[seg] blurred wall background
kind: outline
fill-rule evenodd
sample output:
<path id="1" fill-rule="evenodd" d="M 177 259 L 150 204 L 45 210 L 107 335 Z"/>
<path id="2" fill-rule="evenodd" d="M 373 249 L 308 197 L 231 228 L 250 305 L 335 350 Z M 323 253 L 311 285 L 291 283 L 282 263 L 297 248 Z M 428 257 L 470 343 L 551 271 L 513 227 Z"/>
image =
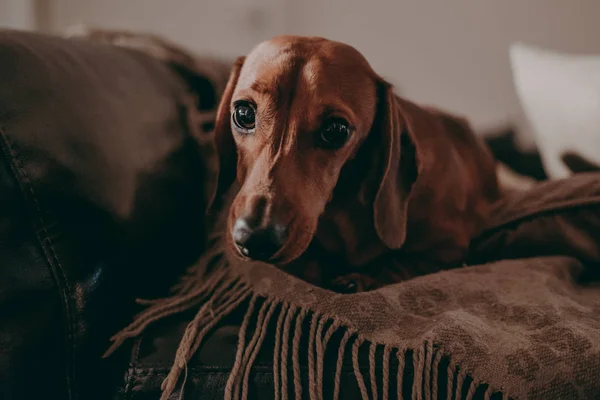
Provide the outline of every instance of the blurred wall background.
<path id="1" fill-rule="evenodd" d="M 228 57 L 247 53 L 255 44 L 277 34 L 286 33 L 323 36 L 349 43 L 362 51 L 377 71 L 395 84 L 403 95 L 419 102 L 432 104 L 469 117 L 476 128 L 486 130 L 512 124 L 528 135 L 513 86 L 508 55 L 508 45 L 518 41 L 572 53 L 600 53 L 600 0 L 263 0 L 0 0 L 0 25 L 58 32 L 73 24 L 81 23 L 102 27 L 149 31 L 161 34 L 198 52 Z"/>
<path id="2" fill-rule="evenodd" d="M 36 14 L 35 9 L 35 4 L 33 0 L 0 0 L 0 27 L 18 29 L 25 29 L 29 30 L 36 29 L 37 25 L 35 19 Z"/>

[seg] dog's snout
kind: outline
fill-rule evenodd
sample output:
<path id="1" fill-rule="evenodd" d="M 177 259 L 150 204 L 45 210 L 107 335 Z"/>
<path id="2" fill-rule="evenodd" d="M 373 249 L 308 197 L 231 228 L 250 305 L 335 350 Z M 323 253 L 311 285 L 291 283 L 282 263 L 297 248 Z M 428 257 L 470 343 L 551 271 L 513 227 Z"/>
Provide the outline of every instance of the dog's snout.
<path id="1" fill-rule="evenodd" d="M 284 245 L 286 237 L 286 227 L 279 224 L 274 224 L 264 227 L 253 227 L 246 218 L 238 218 L 235 223 L 232 232 L 232 237 L 235 244 L 242 255 L 251 259 L 262 261 L 267 261 Z"/>

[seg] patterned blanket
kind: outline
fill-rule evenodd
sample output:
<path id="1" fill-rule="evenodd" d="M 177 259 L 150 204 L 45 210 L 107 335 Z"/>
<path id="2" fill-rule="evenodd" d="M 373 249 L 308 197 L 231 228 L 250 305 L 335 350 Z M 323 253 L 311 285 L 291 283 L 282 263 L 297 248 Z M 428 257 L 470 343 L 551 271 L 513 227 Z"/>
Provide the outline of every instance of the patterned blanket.
<path id="1" fill-rule="evenodd" d="M 600 174 L 580 174 L 565 180 L 546 182 L 527 192 L 514 194 L 498 204 L 487 230 L 473 242 L 469 260 L 465 267 L 419 277 L 374 291 L 356 294 L 338 294 L 312 286 L 264 263 L 243 263 L 227 256 L 216 231 L 209 251 L 182 279 L 170 298 L 139 301 L 149 307 L 114 338 L 109 354 L 125 340 L 139 334 L 151 323 L 183 310 L 198 309 L 183 335 L 171 372 L 162 385 L 164 400 L 185 383 L 186 365 L 206 335 L 225 316 L 242 306 L 246 312 L 240 332 L 236 360 L 226 388 L 226 399 L 247 398 L 249 371 L 269 329 L 275 329 L 274 369 L 276 398 L 286 399 L 291 391 L 297 398 L 338 399 L 341 365 L 345 352 L 351 352 L 355 374 L 363 398 L 457 399 L 490 398 L 549 399 L 600 399 L 600 241 Z M 309 360 L 309 393 L 302 393 L 299 357 Z M 324 352 L 338 352 L 336 368 L 324 368 Z M 299 343 L 308 339 L 308 354 L 300 354 L 303 347 Z M 359 367 L 365 360 L 370 367 L 367 375 Z M 324 391 L 323 381 L 334 382 L 329 391 Z"/>

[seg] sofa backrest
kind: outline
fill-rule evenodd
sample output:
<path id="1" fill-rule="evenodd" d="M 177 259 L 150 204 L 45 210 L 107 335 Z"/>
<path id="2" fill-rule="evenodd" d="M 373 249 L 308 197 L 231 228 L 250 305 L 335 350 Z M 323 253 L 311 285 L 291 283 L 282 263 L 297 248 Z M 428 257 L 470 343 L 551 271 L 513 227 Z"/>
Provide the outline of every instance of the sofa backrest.
<path id="1" fill-rule="evenodd" d="M 206 170 L 197 139 L 191 132 L 189 103 L 185 99 L 192 95 L 207 100 L 194 102 L 198 108 L 214 109 L 219 97 L 209 79 L 172 66 L 139 52 L 79 39 L 66 39 L 21 32 L 0 30 L 0 206 L 0 349 L 0 398 L 107 398 L 97 383 L 108 377 L 115 360 L 100 361 L 110 335 L 130 319 L 134 309 L 134 297 L 161 295 L 175 278 L 200 255 L 204 238 L 204 182 Z"/>

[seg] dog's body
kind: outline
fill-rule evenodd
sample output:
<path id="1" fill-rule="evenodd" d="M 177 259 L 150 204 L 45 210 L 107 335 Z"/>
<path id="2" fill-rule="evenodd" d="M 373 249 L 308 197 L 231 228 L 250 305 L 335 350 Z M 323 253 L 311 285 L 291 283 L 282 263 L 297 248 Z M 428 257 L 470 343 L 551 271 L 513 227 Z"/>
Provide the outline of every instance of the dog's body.
<path id="1" fill-rule="evenodd" d="M 339 285 L 354 284 L 359 289 L 371 288 L 460 263 L 469 240 L 485 217 L 487 206 L 498 195 L 492 160 L 486 147 L 473 133 L 465 121 L 435 110 L 426 110 L 394 96 L 389 85 L 373 71 L 365 59 L 352 47 L 318 38 L 280 37 L 258 46 L 245 63 L 242 58 L 235 64 L 221 103 L 215 132 L 220 156 L 220 168 L 213 164 L 213 149 L 204 138 L 200 138 L 208 169 L 206 184 L 211 186 L 213 171 L 220 169 L 219 189 L 208 190 L 209 203 L 226 190 L 236 176 L 243 187 L 231 209 L 230 227 L 239 214 L 255 214 L 263 227 L 269 226 L 269 214 L 277 215 L 285 222 L 265 237 L 267 242 L 279 239 L 287 243 L 268 260 L 307 280 L 326 285 L 334 279 Z M 210 76 L 219 93 L 223 90 L 222 77 L 191 54 L 171 43 L 153 35 L 78 26 L 67 34 L 141 51 L 163 61 L 187 82 L 192 90 L 206 104 L 205 76 Z M 353 139 L 336 151 L 318 151 L 304 139 L 315 135 L 321 116 L 318 112 L 324 105 L 355 122 Z M 230 118 L 233 104 L 244 85 L 252 89 L 261 122 L 256 128 L 261 140 L 233 140 Z M 503 190 L 525 190 L 535 184 L 534 180 L 517 174 L 498 162 L 496 172 Z M 193 125 L 212 122 L 213 112 L 195 110 Z M 240 249 L 228 234 L 229 243 L 237 254 Z M 320 168 L 331 176 L 322 177 Z M 289 244 L 299 237 L 297 245 Z M 576 160 L 570 164 L 584 165 Z"/>
<path id="2" fill-rule="evenodd" d="M 330 274 L 309 263 L 309 249 L 318 248 L 320 253 L 342 265 L 337 282 L 356 283 L 359 289 L 378 287 L 403 275 L 400 271 L 381 274 L 368 268 L 374 261 L 393 254 L 418 255 L 438 265 L 459 265 L 472 238 L 483 225 L 490 205 L 499 195 L 494 160 L 483 141 L 473 133 L 466 121 L 437 110 L 425 109 L 395 95 L 391 86 L 375 73 L 361 54 L 352 47 L 320 38 L 282 36 L 260 44 L 246 57 L 236 62 L 217 114 L 215 140 L 220 156 L 219 188 L 215 190 L 215 196 L 224 191 L 236 178 L 241 187 L 230 208 L 226 235 L 228 244 L 241 257 L 266 261 L 317 283 Z"/>

